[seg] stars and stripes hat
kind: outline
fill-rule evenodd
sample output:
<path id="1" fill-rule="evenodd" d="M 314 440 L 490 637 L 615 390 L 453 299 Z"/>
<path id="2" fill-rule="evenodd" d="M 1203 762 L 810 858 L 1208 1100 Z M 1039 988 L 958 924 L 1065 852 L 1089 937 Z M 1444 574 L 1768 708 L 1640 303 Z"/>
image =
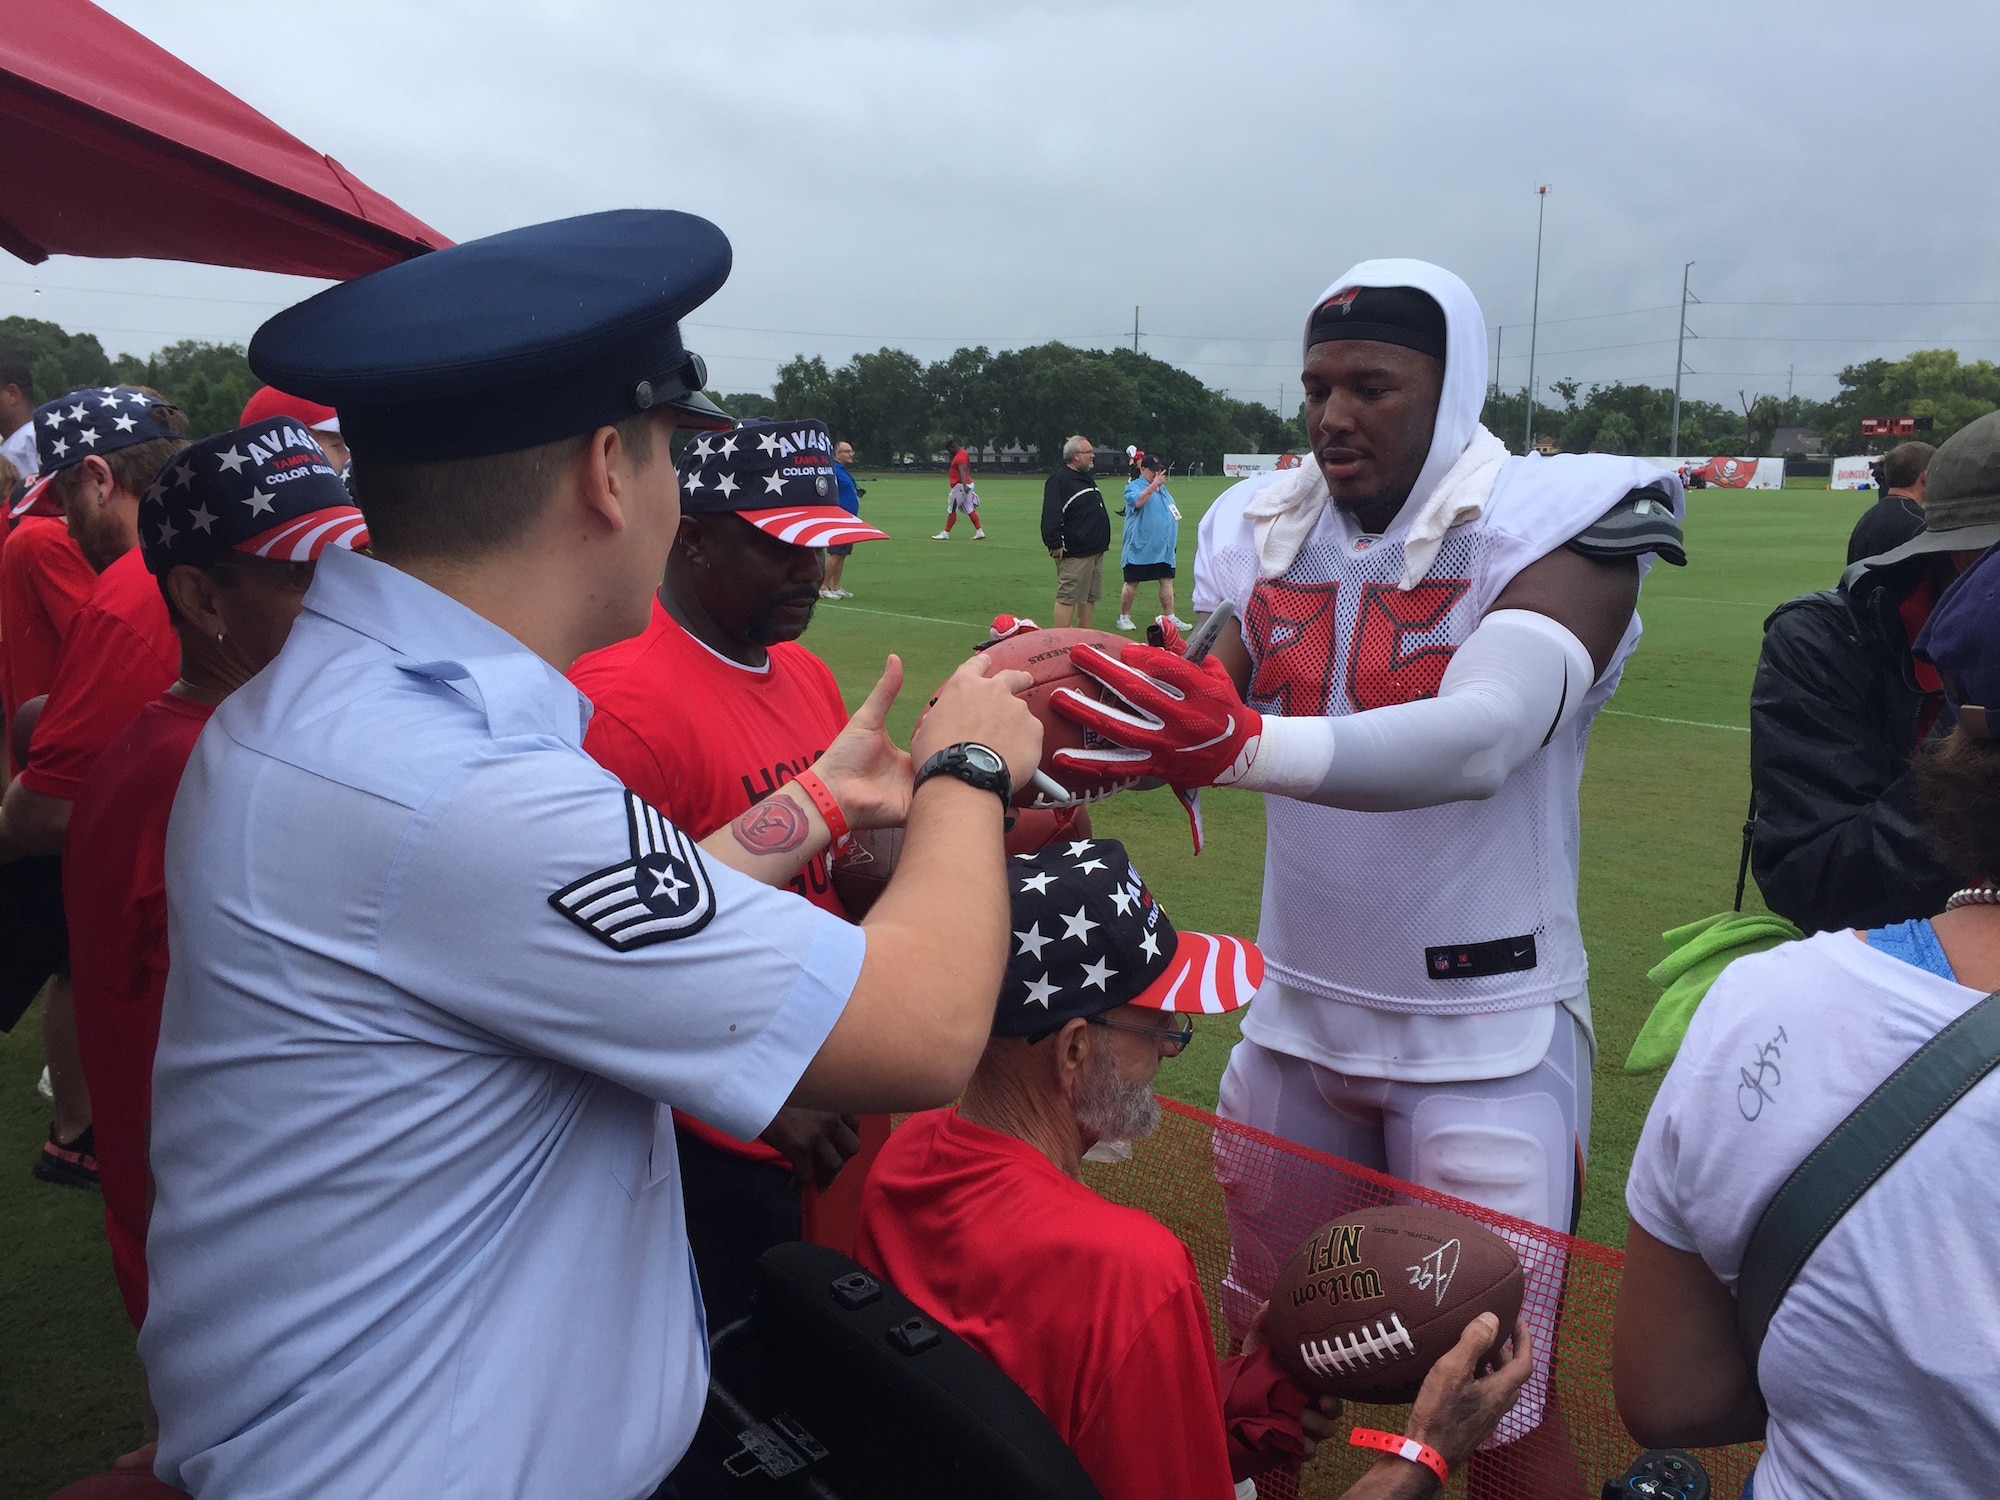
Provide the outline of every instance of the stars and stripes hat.
<path id="1" fill-rule="evenodd" d="M 77 390 L 37 407 L 33 417 L 40 473 L 45 476 L 74 465 L 91 455 L 99 456 L 157 438 L 180 438 L 183 434 L 161 418 L 174 408 L 155 394 L 130 386 L 115 385 Z"/>
<path id="2" fill-rule="evenodd" d="M 1058 843 L 1007 860 L 1012 918 L 1011 950 L 992 1029 L 994 1035 L 1040 1038 L 1073 1019 L 1088 1018 L 1127 1004 L 1164 1011 L 1221 1014 L 1248 1004 L 1263 976 L 1263 958 L 1256 946 L 1245 939 L 1177 930 L 1133 866 L 1121 842 L 1105 839 L 1083 839 Z"/>
<path id="3" fill-rule="evenodd" d="M 232 561 L 241 553 L 278 562 L 311 562 L 329 547 L 361 549 L 369 543 L 366 523 L 325 454 L 297 419 L 281 415 L 200 440 L 170 459 L 142 495 L 138 518 L 142 554 L 149 571 L 160 576 L 177 564 L 203 566 Z"/>
<path id="4" fill-rule="evenodd" d="M 787 421 L 748 421 L 726 432 L 702 434 L 684 447 L 677 461 L 683 514 L 734 512 L 768 534 L 796 546 L 819 548 L 887 538 L 886 534 L 838 506 L 830 432 L 822 422 L 810 419 Z"/>

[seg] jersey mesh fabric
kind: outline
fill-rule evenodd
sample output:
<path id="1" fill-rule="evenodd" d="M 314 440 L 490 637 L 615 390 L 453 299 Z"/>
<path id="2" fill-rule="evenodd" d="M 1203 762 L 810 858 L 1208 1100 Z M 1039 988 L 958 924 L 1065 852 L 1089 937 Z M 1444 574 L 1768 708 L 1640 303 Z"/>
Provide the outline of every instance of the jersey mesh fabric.
<path id="1" fill-rule="evenodd" d="M 1394 1012 L 1497 1013 L 1566 1000 L 1584 990 L 1587 968 L 1576 911 L 1578 820 L 1576 798 L 1591 722 L 1612 693 L 1640 631 L 1635 618 L 1579 715 L 1486 800 L 1387 813 L 1347 811 L 1276 797 L 1266 798 L 1268 833 L 1260 938 L 1270 972 L 1302 992 Z M 1593 490 L 1576 485 L 1567 504 L 1547 504 L 1547 485 L 1532 485 L 1509 504 L 1515 460 L 1502 475 L 1482 516 L 1448 532 L 1426 577 L 1412 591 L 1399 590 L 1406 519 L 1380 537 L 1367 536 L 1340 508 L 1331 505 L 1285 574 L 1260 580 L 1253 533 L 1241 510 L 1252 488 L 1240 484 L 1203 519 L 1195 607 L 1205 613 L 1225 596 L 1236 606 L 1253 665 L 1250 699 L 1264 713 L 1341 715 L 1433 696 L 1454 652 L 1517 573 L 1576 534 L 1621 494 L 1624 475 Z M 1530 970 L 1434 981 L 1426 975 L 1425 949 L 1532 935 L 1538 963 Z M 1313 1058 L 1321 1008 L 1280 1006 L 1248 1012 L 1244 1033 L 1279 1050 Z"/>

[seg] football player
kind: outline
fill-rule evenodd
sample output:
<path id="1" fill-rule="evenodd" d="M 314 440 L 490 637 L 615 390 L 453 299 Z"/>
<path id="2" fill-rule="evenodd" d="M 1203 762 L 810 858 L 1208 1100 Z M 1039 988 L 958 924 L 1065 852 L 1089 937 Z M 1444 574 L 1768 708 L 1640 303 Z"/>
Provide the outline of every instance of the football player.
<path id="1" fill-rule="evenodd" d="M 1162 648 L 1128 645 L 1119 658 L 1078 647 L 1075 664 L 1116 691 L 1133 712 L 1059 692 L 1061 712 L 1128 748 L 1057 753 L 1056 762 L 1162 777 L 1177 787 L 1234 786 L 1266 793 L 1268 838 L 1260 933 L 1269 968 L 1220 1088 L 1223 1116 L 1562 1231 L 1574 1229 L 1589 1130 L 1591 1032 L 1586 960 L 1577 917 L 1578 787 L 1591 721 L 1612 695 L 1641 631 L 1635 611 L 1641 578 L 1655 556 L 1682 564 L 1680 481 L 1636 459 L 1608 455 L 1514 456 L 1478 421 L 1485 394 L 1485 321 L 1469 288 L 1448 270 L 1409 259 L 1358 264 L 1312 304 L 1304 337 L 1305 418 L 1315 464 L 1253 476 L 1224 493 L 1201 522 L 1195 569 L 1196 614 L 1234 607 L 1212 656 L 1197 666 Z M 1258 1206 L 1246 1188 L 1230 1193 L 1233 1251 L 1224 1307 L 1239 1328 L 1293 1247 L 1260 1237 Z M 1531 1389 L 1503 1438 L 1540 1421 L 1541 1393 Z"/>

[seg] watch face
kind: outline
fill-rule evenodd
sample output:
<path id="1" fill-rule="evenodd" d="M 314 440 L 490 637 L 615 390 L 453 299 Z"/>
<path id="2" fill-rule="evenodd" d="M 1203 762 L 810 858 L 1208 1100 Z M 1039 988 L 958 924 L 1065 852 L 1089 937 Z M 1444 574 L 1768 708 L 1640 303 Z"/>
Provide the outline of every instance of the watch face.
<path id="1" fill-rule="evenodd" d="M 1004 770 L 1004 762 L 994 751 L 982 745 L 969 743 L 963 747 L 966 761 L 974 769 L 988 773 L 997 773 Z"/>

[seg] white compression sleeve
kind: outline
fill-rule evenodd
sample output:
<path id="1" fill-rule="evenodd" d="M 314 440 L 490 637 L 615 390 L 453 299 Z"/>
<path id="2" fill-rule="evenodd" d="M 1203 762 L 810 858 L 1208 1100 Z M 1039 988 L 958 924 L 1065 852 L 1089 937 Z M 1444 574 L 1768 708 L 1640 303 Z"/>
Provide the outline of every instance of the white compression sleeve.
<path id="1" fill-rule="evenodd" d="M 1579 713 L 1596 673 L 1588 652 L 1573 633 L 1554 619 L 1533 611 L 1503 609 L 1486 614 L 1453 656 L 1435 697 L 1334 718 L 1265 717 L 1251 764 L 1232 785 L 1335 807 L 1373 811 L 1400 810 L 1492 796 L 1505 780 Z"/>

